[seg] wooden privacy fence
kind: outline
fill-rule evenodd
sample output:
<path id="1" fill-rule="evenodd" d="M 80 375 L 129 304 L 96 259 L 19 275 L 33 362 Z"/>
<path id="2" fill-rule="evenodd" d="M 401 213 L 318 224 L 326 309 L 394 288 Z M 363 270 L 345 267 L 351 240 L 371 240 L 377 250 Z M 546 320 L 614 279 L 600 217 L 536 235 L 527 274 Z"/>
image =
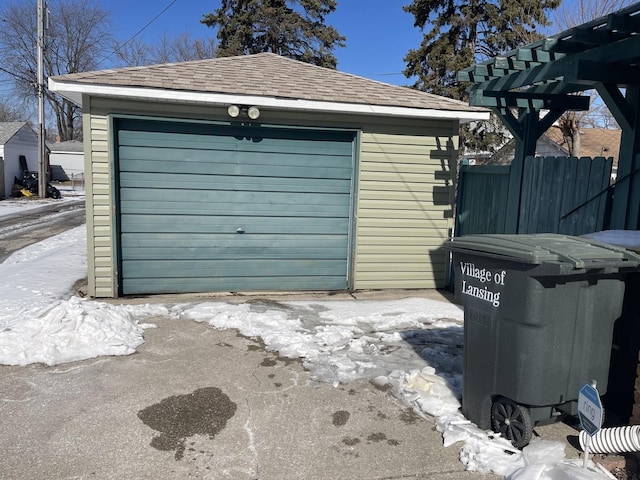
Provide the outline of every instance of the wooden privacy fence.
<path id="1" fill-rule="evenodd" d="M 612 159 L 581 157 L 530 157 L 525 158 L 519 202 L 507 203 L 510 174 L 510 166 L 461 166 L 459 174 L 455 236 L 486 233 L 505 233 L 505 218 L 517 208 L 518 221 L 517 233 L 561 233 L 571 235 L 579 235 L 606 229 L 608 224 L 608 212 L 611 199 L 610 183 Z"/>
<path id="2" fill-rule="evenodd" d="M 456 208 L 455 236 L 471 234 L 504 233 L 510 165 L 492 166 L 477 166 L 461 165 L 459 173 Z"/>

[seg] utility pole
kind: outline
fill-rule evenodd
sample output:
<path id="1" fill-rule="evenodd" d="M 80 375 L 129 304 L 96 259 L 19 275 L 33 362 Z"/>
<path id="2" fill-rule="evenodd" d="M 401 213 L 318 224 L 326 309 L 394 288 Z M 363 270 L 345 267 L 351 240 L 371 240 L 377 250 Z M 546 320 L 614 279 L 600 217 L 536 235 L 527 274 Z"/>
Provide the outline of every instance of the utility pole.
<path id="1" fill-rule="evenodd" d="M 45 122 L 44 103 L 44 69 L 43 64 L 46 15 L 46 0 L 38 0 L 37 9 L 37 13 L 38 17 L 37 22 L 37 56 L 38 96 L 38 142 L 39 146 L 38 155 L 38 194 L 40 198 L 46 198 L 46 185 L 47 181 L 46 176 L 46 160 L 45 137 L 44 120 Z"/>

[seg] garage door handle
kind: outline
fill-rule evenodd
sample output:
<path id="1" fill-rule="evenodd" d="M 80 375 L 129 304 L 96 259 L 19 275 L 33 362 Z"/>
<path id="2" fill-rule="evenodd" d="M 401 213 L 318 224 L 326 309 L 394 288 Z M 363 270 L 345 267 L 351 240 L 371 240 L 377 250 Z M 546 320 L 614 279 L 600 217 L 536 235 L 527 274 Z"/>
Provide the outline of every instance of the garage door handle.
<path id="1" fill-rule="evenodd" d="M 236 229 L 236 233 L 240 234 L 245 233 L 245 230 L 241 227 L 239 227 Z"/>

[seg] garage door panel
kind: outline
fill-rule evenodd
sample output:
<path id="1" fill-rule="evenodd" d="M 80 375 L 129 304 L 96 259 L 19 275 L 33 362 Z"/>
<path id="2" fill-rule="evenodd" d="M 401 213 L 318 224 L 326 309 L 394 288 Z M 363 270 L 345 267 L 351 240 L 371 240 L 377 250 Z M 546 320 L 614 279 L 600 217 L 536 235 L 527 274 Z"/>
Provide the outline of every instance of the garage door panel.
<path id="1" fill-rule="evenodd" d="M 317 260 L 341 259 L 344 251 L 344 244 L 334 248 L 325 247 L 321 248 L 307 247 L 298 245 L 287 247 L 278 245 L 266 249 L 260 245 L 255 247 L 238 245 L 216 245 L 208 247 L 193 247 L 185 246 L 179 249 L 172 247 L 157 247 L 153 248 L 141 247 L 126 247 L 123 251 L 123 255 L 129 260 L 154 260 L 158 258 L 164 258 L 168 260 L 207 260 L 213 258 L 224 260 L 235 260 L 239 258 L 247 259 L 276 260 L 303 258 Z"/>
<path id="2" fill-rule="evenodd" d="M 323 146 L 322 142 L 287 141 L 278 145 L 266 142 L 255 142 L 250 139 L 233 139 L 224 145 L 197 143 L 186 141 L 179 142 L 163 135 L 154 139 L 150 138 L 144 141 L 131 142 L 125 137 L 120 137 L 120 145 L 127 157 L 131 156 L 132 159 L 140 159 L 157 158 L 161 160 L 170 160 L 178 149 L 185 158 L 203 159 L 206 155 L 214 154 L 218 157 L 240 159 L 257 155 L 272 158 L 277 156 L 290 157 L 296 157 L 301 156 L 307 159 L 318 157 L 330 162 L 334 159 L 351 154 L 352 145 L 346 144 L 335 147 L 329 145 Z"/>
<path id="3" fill-rule="evenodd" d="M 257 234 L 279 234 L 302 235 L 312 233 L 329 235 L 336 234 L 344 234 L 349 224 L 349 218 L 320 217 L 312 218 L 278 217 L 244 217 L 178 216 L 155 215 L 153 219 L 144 215 L 128 215 L 121 220 L 121 233 L 138 232 L 167 233 L 175 232 L 188 233 L 225 233 L 240 237 L 250 237 Z M 323 241 L 322 237 L 317 237 L 317 241 Z M 237 233 L 240 227 L 243 233 Z M 263 237 L 264 242 L 269 240 Z M 299 241 L 303 241 L 302 236 Z"/>
<path id="4" fill-rule="evenodd" d="M 212 204 L 206 204 L 200 201 L 166 202 L 133 200 L 135 201 L 122 202 L 122 206 L 131 214 L 140 214 L 209 215 L 220 215 L 224 216 L 243 215 L 247 214 L 247 207 L 243 205 L 230 205 L 222 203 Z M 267 215 L 275 217 L 280 216 L 286 217 L 297 216 L 312 217 L 316 218 L 323 217 L 344 216 L 344 207 L 340 205 L 333 206 L 329 205 L 287 205 L 286 209 L 275 210 L 271 205 L 253 205 L 251 213 L 256 216 Z"/>
<path id="5" fill-rule="evenodd" d="M 293 276 L 285 277 L 280 276 L 272 277 L 231 277 L 195 278 L 165 278 L 127 279 L 123 280 L 123 290 L 130 294 L 161 293 L 180 293 L 218 291 L 268 291 L 279 290 L 284 291 L 315 290 L 338 290 L 345 289 L 343 277 L 314 276 L 304 275 L 297 277 Z"/>
<path id="6" fill-rule="evenodd" d="M 150 201 L 162 203 L 171 203 L 178 202 L 187 203 L 202 202 L 214 206 L 219 204 L 232 205 L 244 204 L 248 207 L 258 204 L 267 205 L 272 205 L 276 208 L 285 208 L 290 205 L 305 205 L 316 206 L 319 210 L 325 205 L 333 206 L 340 205 L 344 206 L 344 195 L 333 194 L 288 192 L 261 192 L 239 191 L 207 191 L 203 190 L 193 191 L 180 190 L 170 191 L 163 189 L 145 188 L 147 189 L 121 189 L 122 202 Z"/>
<path id="7" fill-rule="evenodd" d="M 123 293 L 275 289 L 344 289 L 347 285 L 353 165 L 353 134 L 344 132 L 325 132 L 270 128 L 251 128 L 127 120 L 118 123 L 119 216 L 121 271 L 121 288 Z"/>
<path id="8" fill-rule="evenodd" d="M 304 276 L 345 275 L 344 262 L 339 260 L 289 259 L 281 259 L 277 263 L 269 260 L 245 259 L 217 260 L 156 260 L 134 260 L 123 262 L 123 272 L 126 278 L 154 278 L 162 275 L 174 278 L 204 278 L 216 276 L 231 277 L 249 277 Z"/>
<path id="9" fill-rule="evenodd" d="M 260 128 L 243 127 L 237 130 L 232 127 L 216 127 L 212 126 L 198 134 L 120 130 L 118 138 L 119 144 L 124 147 L 146 147 L 151 146 L 161 149 L 173 150 L 178 149 L 188 152 L 192 150 L 202 150 L 224 152 L 260 152 L 286 154 L 296 154 L 328 156 L 337 155 L 349 155 L 352 149 L 352 137 L 341 132 L 329 132 L 309 131 L 305 139 L 305 133 L 298 130 L 278 129 L 271 129 L 266 136 L 260 134 L 267 130 Z"/>
<path id="10" fill-rule="evenodd" d="M 349 193 L 351 184 L 350 178 L 340 179 L 308 178 L 277 178 L 253 177 L 245 176 L 241 178 L 234 178 L 232 183 L 228 177 L 217 178 L 217 176 L 204 178 L 200 175 L 130 172 L 122 172 L 120 179 L 120 188 L 151 188 L 179 190 L 191 189 L 257 191 L 303 192 L 334 193 Z"/>
<path id="11" fill-rule="evenodd" d="M 267 239 L 263 238 L 258 235 L 217 234 L 199 233 L 189 235 L 187 239 L 182 233 L 122 233 L 122 238 L 126 240 L 127 245 L 132 248 L 138 247 L 151 248 L 173 247 L 179 243 L 184 249 L 191 248 L 218 248 L 234 246 L 263 247 Z M 281 248 L 291 248 L 303 246 L 305 249 L 318 248 L 313 246 L 317 240 L 316 235 L 305 235 L 301 234 L 295 236 L 283 234 L 281 235 L 273 235 L 269 237 L 270 246 Z M 335 235 L 322 235 L 323 246 L 344 249 L 345 237 L 341 234 Z"/>
<path id="12" fill-rule="evenodd" d="M 227 163 L 231 164 L 240 163 L 245 163 L 257 165 L 284 165 L 295 166 L 299 165 L 298 158 L 308 162 L 316 162 L 320 159 L 323 165 L 336 168 L 345 168 L 342 159 L 352 155 L 351 151 L 330 153 L 325 151 L 315 154 L 307 151 L 295 152 L 261 152 L 257 157 L 255 152 L 243 150 L 225 150 L 221 151 L 171 148 L 159 148 L 155 146 L 124 146 L 120 145 L 120 154 L 125 155 L 129 162 L 128 167 L 135 166 L 138 162 L 151 161 L 160 163 L 167 162 L 174 162 L 178 160 L 185 162 L 185 168 L 190 168 L 192 164 L 207 163 L 213 156 L 222 164 Z"/>
<path id="13" fill-rule="evenodd" d="M 276 165 L 253 160 L 257 163 L 242 163 L 241 159 L 234 161 L 227 159 L 223 162 L 214 164 L 211 160 L 195 161 L 188 158 L 182 158 L 175 151 L 171 160 L 162 161 L 156 158 L 150 158 L 128 161 L 121 171 L 154 172 L 162 171 L 179 174 L 214 175 L 245 176 L 295 178 L 316 178 L 341 179 L 350 178 L 351 169 L 335 167 L 328 163 L 324 163 L 318 166 L 312 167 L 289 165 L 285 157 L 279 156 L 280 163 Z M 316 159 L 309 159 L 310 162 Z"/>

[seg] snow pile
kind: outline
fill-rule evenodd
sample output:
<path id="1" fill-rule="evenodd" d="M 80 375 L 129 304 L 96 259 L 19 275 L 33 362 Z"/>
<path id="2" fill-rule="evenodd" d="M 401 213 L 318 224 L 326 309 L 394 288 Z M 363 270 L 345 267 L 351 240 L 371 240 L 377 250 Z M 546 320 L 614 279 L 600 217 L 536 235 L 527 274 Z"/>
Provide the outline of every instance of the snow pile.
<path id="1" fill-rule="evenodd" d="M 43 363 L 50 366 L 58 364 L 106 355 L 128 355 L 134 353 L 137 347 L 143 343 L 143 331 L 152 325 L 139 324 L 137 318 L 152 314 L 146 309 L 137 310 L 131 307 L 113 306 L 102 303 L 87 301 L 75 297 L 65 301 L 54 302 L 50 307 L 37 311 L 22 312 L 20 321 L 15 321 L 0 330 L 0 364 L 13 365 L 26 365 L 32 363 Z"/>
<path id="2" fill-rule="evenodd" d="M 146 326 L 138 324 L 138 319 L 158 313 L 166 313 L 166 307 L 118 307 L 71 297 L 75 282 L 86 277 L 86 229 L 82 226 L 68 231 L 53 238 L 30 246 L 9 257 L 0 267 L 0 277 L 4 280 L 0 286 L 0 364 L 11 365 L 26 365 L 32 363 L 41 363 L 53 365 L 105 355 L 124 355 L 133 353 L 143 341 L 143 331 Z"/>
<path id="3" fill-rule="evenodd" d="M 615 478 L 604 468 L 595 466 L 593 462 L 589 461 L 588 468 L 584 468 L 582 460 L 564 460 L 564 445 L 558 442 L 535 439 L 523 449 L 522 453 L 525 466 L 513 471 L 506 479 L 511 480 L 600 480 L 604 478 Z"/>
<path id="4" fill-rule="evenodd" d="M 461 388 L 462 310 L 457 306 L 432 300 L 413 298 L 393 301 L 339 301 L 283 302 L 277 307 L 259 303 L 235 305 L 213 302 L 176 306 L 171 310 L 173 315 L 206 323 L 218 329 L 235 328 L 244 336 L 261 338 L 269 350 L 276 351 L 283 357 L 302 359 L 313 379 L 335 385 L 362 378 L 369 379 L 388 374 L 395 369 L 424 368 L 424 354 L 447 361 L 446 375 L 454 371 L 449 377 L 456 387 Z M 455 359 L 445 352 L 453 347 Z"/>

